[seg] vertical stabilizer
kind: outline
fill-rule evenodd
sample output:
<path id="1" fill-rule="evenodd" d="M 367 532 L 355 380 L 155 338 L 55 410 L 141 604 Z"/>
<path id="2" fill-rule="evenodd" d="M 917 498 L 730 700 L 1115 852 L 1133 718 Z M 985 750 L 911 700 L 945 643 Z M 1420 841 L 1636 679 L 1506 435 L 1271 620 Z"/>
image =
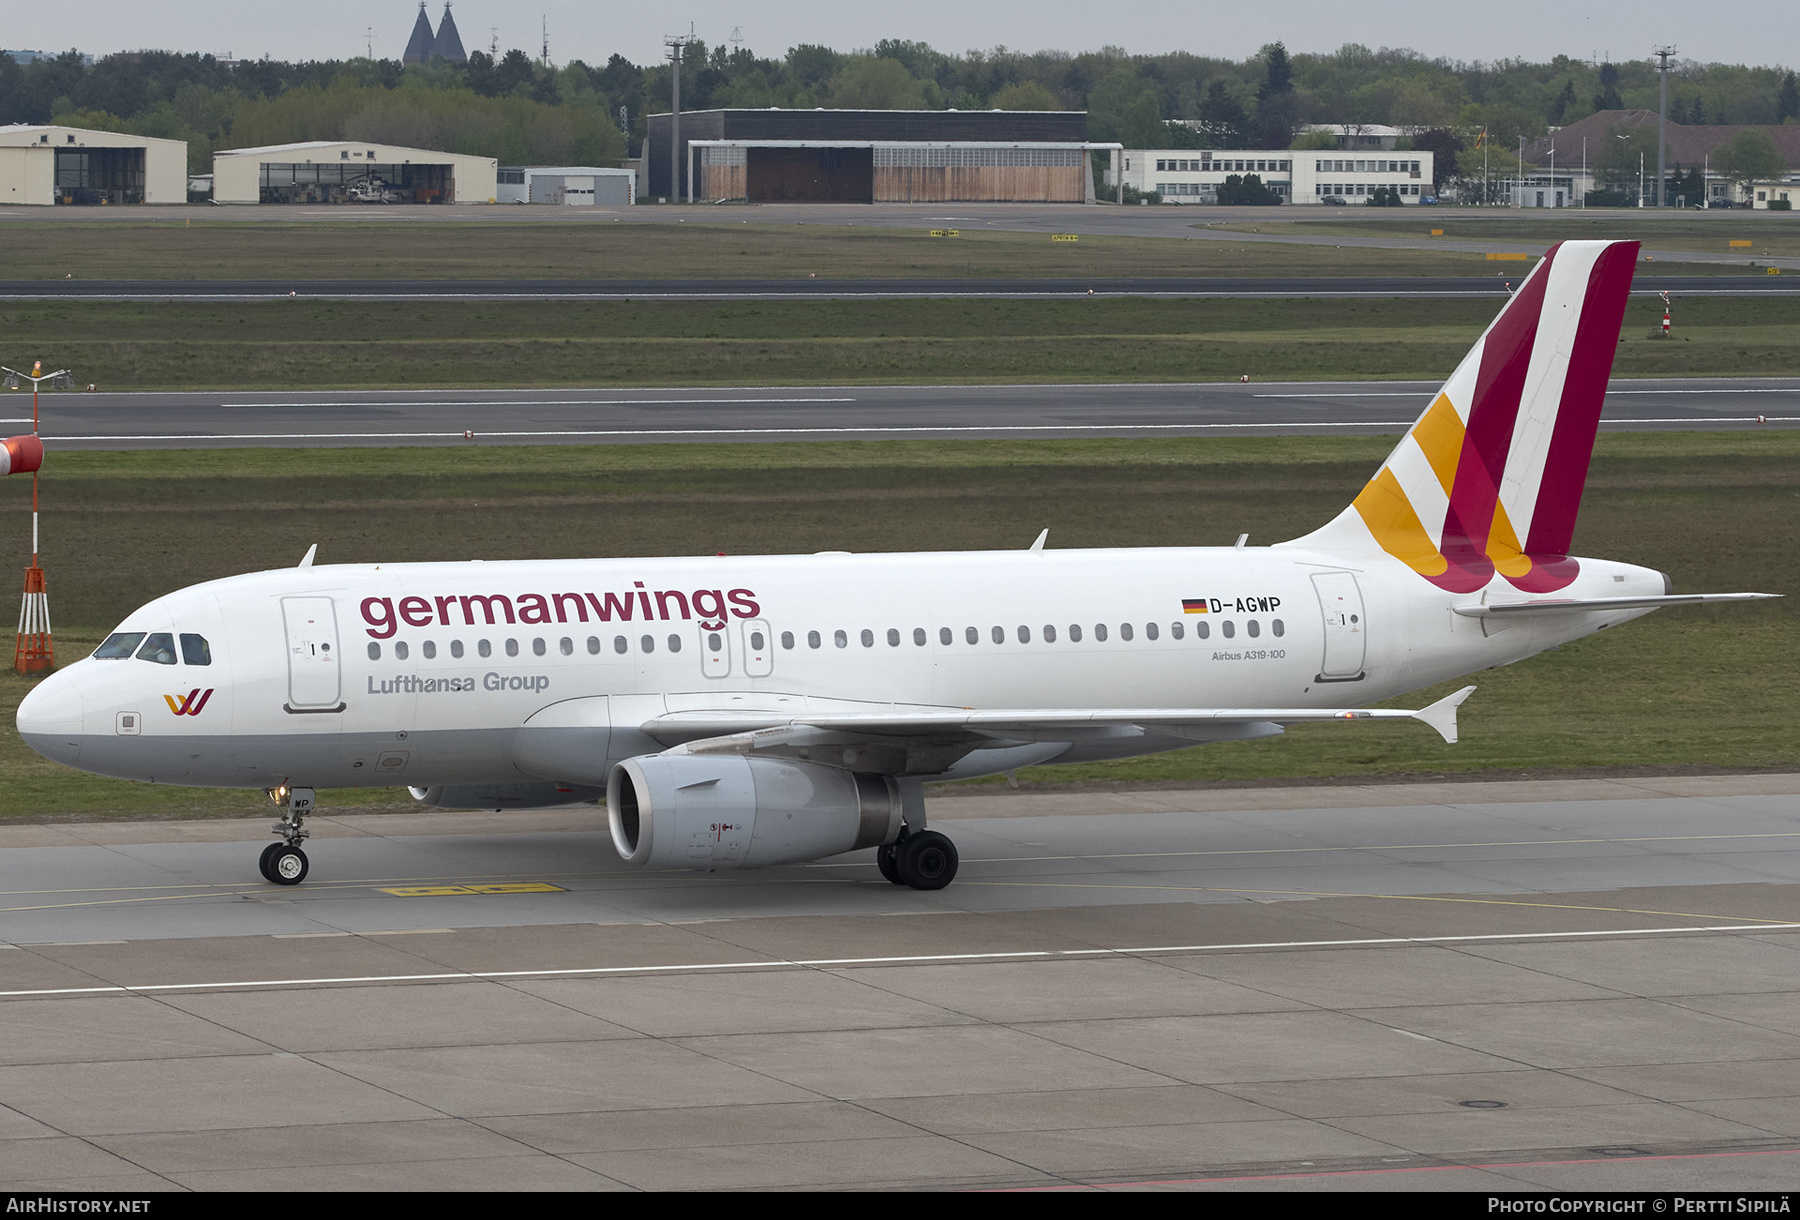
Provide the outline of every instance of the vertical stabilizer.
<path id="1" fill-rule="evenodd" d="M 1579 566 L 1567 557 L 1638 251 L 1637 242 L 1564 242 L 1545 255 L 1356 500 L 1337 519 L 1294 545 L 1355 552 L 1379 547 L 1446 591 L 1469 592 L 1485 587 L 1496 572 L 1519 590 L 1545 593 L 1572 583 Z"/>

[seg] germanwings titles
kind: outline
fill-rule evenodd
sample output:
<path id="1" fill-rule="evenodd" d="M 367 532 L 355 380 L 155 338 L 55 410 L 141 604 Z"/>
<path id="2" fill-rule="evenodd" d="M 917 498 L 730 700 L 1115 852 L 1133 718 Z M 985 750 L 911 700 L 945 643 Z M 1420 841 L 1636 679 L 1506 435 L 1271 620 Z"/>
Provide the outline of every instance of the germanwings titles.
<path id="1" fill-rule="evenodd" d="M 1049 762 L 1115 758 L 1272 734 L 1301 721 L 1417 718 L 1455 742 L 1457 708 L 1472 686 L 1420 710 L 1368 710 L 1369 703 L 1539 652 L 1671 604 L 1756 598 L 1762 594 L 1675 595 L 1659 571 L 1568 554 L 1637 252 L 1636 243 L 1569 242 L 1547 254 L 1352 504 L 1313 534 L 1271 547 L 1086 550 L 938 553 L 312 566 L 249 574 L 176 591 L 133 612 L 93 655 L 43 680 L 18 710 L 20 736 L 42 755 L 84 770 L 149 782 L 267 789 L 283 809 L 260 869 L 272 883 L 298 884 L 310 867 L 302 845 L 317 786 L 407 785 L 419 800 L 445 807 L 518 807 L 605 800 L 612 841 L 622 859 L 641 867 L 727 869 L 797 863 L 870 847 L 888 880 L 926 890 L 948 885 L 958 869 L 954 844 L 925 825 L 922 784 Z"/>

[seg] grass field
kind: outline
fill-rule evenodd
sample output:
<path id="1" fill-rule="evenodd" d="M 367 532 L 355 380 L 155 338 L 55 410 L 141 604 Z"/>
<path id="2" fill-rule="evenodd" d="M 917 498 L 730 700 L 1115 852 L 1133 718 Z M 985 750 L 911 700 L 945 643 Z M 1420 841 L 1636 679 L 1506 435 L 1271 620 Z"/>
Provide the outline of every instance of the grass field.
<path id="1" fill-rule="evenodd" d="M 43 481 L 45 563 L 62 657 L 80 656 L 130 609 L 160 594 L 210 577 L 293 564 L 314 541 L 324 562 L 790 551 L 1020 548 L 1047 525 L 1051 546 L 1228 544 L 1242 531 L 1259 545 L 1304 532 L 1342 508 L 1392 444 L 1382 438 L 587 447 L 432 450 L 226 451 L 58 454 Z M 1303 726 L 1278 739 L 1203 747 L 1145 760 L 1024 772 L 1025 781 L 1361 776 L 1584 767 L 1792 767 L 1800 764 L 1800 721 L 1793 704 L 1800 587 L 1800 432 L 1602 435 L 1575 546 L 1577 551 L 1668 570 L 1680 591 L 1760 590 L 1790 594 L 1790 601 L 1667 612 L 1475 679 L 1481 689 L 1464 710 L 1462 744 L 1449 748 L 1419 725 Z M 11 715 L 29 682 L 9 673 L 0 682 L 0 816 L 213 816 L 258 811 L 260 795 L 136 785 L 77 774 L 36 757 L 16 738 Z M 14 478 L 0 484 L 7 557 L 23 566 L 29 486 Z M 322 805 L 406 800 L 396 790 L 322 794 Z"/>
<path id="2" fill-rule="evenodd" d="M 403 303 L 293 300 L 248 304 L 47 302 L 0 305 L 7 364 L 40 358 L 106 390 L 471 385 L 703 385 L 1234 380 L 1246 371 L 1259 380 L 1440 377 L 1448 374 L 1501 305 L 1499 285 L 1493 296 L 1474 299 L 1171 300 L 1119 298 L 1056 301 L 540 302 Z M 1620 376 L 1791 374 L 1800 364 L 1800 299 L 1700 298 L 1677 302 L 1675 340 L 1647 339 L 1662 315 L 1655 300 L 1631 301 L 1615 373 Z"/>
<path id="3" fill-rule="evenodd" d="M 1392 209 L 1308 209 L 1304 218 L 1284 211 L 1279 222 L 1235 221 L 1210 227 L 1228 230 L 1305 235 L 1316 238 L 1327 235 L 1429 238 L 1433 229 L 1443 229 L 1443 240 L 1546 243 L 1564 240 L 1638 240 L 1652 248 L 1710 256 L 1721 255 L 1793 257 L 1800 254 L 1800 214 L 1723 210 L 1694 213 L 1661 214 L 1633 209 L 1489 210 L 1457 208 L 1426 209 L 1397 216 Z M 1748 249 L 1730 247 L 1732 238 L 1752 242 Z M 1694 268 L 1682 265 L 1679 272 L 1689 275 Z"/>
<path id="4" fill-rule="evenodd" d="M 1451 251 L 1321 250 L 1311 247 L 1174 238 L 1081 235 L 1077 242 L 1051 242 L 1050 234 L 995 231 L 971 224 L 953 238 L 932 238 L 929 220 L 911 228 L 824 224 L 531 222 L 484 218 L 459 221 L 315 222 L 209 219 L 194 223 L 150 216 L 103 222 L 6 220 L 6 280 L 176 280 L 477 279 L 777 279 L 1135 277 L 1248 276 L 1466 276 L 1492 273 L 1482 255 Z"/>

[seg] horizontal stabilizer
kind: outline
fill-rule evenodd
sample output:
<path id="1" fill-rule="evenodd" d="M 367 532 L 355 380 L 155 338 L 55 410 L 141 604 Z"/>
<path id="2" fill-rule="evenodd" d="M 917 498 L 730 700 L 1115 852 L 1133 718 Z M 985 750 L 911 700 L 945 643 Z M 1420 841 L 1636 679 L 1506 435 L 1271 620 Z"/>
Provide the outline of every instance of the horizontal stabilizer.
<path id="1" fill-rule="evenodd" d="M 1528 613 L 1591 612 L 1710 603 L 1739 602 L 1778 598 L 1786 595 L 1749 592 L 1736 593 L 1675 595 L 1576 599 L 1538 599 L 1527 601 L 1469 605 L 1451 607 L 1454 613 L 1467 617 L 1480 618 Z"/>

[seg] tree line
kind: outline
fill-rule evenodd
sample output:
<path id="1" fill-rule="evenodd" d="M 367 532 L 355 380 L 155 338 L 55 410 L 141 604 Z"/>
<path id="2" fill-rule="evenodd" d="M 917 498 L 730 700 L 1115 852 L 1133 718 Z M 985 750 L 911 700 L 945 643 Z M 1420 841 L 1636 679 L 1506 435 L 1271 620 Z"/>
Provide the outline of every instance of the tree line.
<path id="1" fill-rule="evenodd" d="M 1092 139 L 1142 147 L 1279 148 L 1327 145 L 1329 139 L 1294 137 L 1305 123 L 1391 125 L 1416 133 L 1446 133 L 1467 152 L 1478 130 L 1499 150 L 1604 109 L 1657 108 L 1658 79 L 1651 60 L 1598 64 L 1561 55 L 1544 64 L 1515 59 L 1467 63 L 1351 43 L 1327 53 L 1290 52 L 1278 41 L 1243 61 L 1178 52 L 1134 56 L 1115 46 L 1089 52 L 983 50 L 950 55 L 919 41 L 885 40 L 858 52 L 801 44 L 777 58 L 695 40 L 682 51 L 682 109 L 733 107 L 1086 110 Z M 646 114 L 670 109 L 673 66 L 665 61 L 640 66 L 615 53 L 599 67 L 578 59 L 558 68 L 513 49 L 496 58 L 475 51 L 466 65 L 403 66 L 395 60 L 221 63 L 212 56 L 150 51 L 110 56 L 87 66 L 73 53 L 21 66 L 0 55 L 0 123 L 61 123 L 188 140 L 192 169 L 205 170 L 215 150 L 315 139 L 363 139 L 497 157 L 503 163 L 610 163 L 639 150 Z M 1679 62 L 1670 76 L 1670 117 L 1676 121 L 1766 125 L 1800 121 L 1800 88 L 1791 69 Z"/>

